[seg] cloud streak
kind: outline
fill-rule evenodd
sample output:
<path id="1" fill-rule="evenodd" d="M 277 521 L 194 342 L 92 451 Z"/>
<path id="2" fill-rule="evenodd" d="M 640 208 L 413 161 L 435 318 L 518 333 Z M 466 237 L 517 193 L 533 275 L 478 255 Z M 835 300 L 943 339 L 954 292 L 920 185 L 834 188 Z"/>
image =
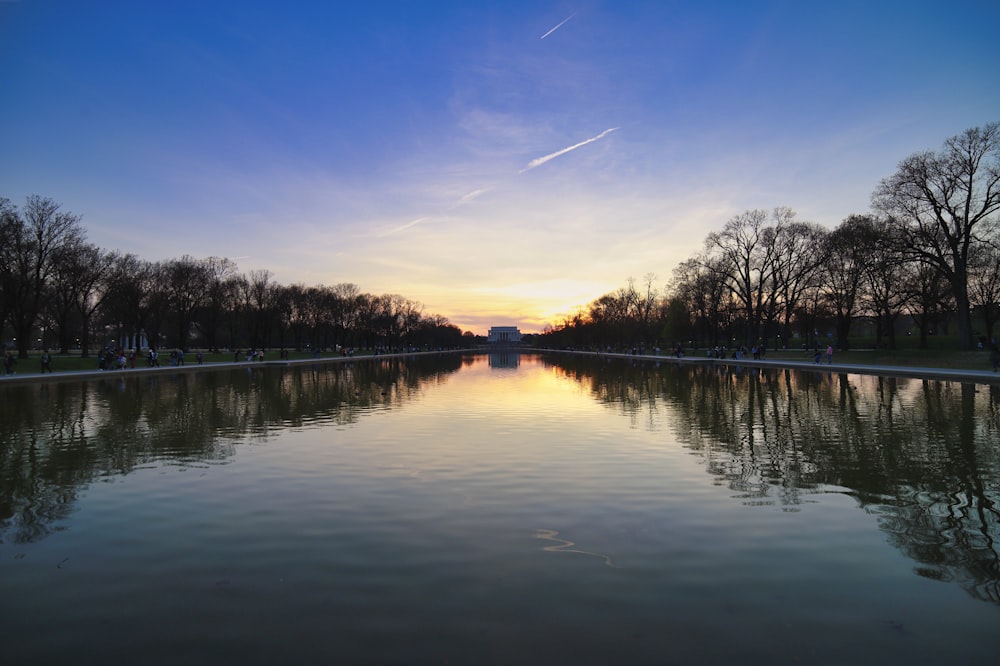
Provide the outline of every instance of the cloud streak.
<path id="1" fill-rule="evenodd" d="M 614 127 L 606 130 L 597 135 L 576 144 L 544 156 L 535 159 L 528 163 L 519 173 L 523 173 L 539 166 L 551 160 L 584 146 L 597 141 L 603 138 L 609 134 L 619 129 L 619 127 Z"/>
<path id="2" fill-rule="evenodd" d="M 577 14 L 575 12 L 569 16 L 554 27 L 552 28 L 540 37 L 540 40 L 543 40 L 560 28 Z"/>
<path id="3" fill-rule="evenodd" d="M 376 237 L 382 238 L 390 236 L 401 232 L 413 227 L 426 221 L 429 218 L 423 217 L 415 219 L 410 222 L 377 234 Z"/>
<path id="4" fill-rule="evenodd" d="M 477 189 L 466 194 L 459 199 L 451 208 L 455 208 L 464 204 L 468 203 L 489 192 L 493 189 L 489 187 Z"/>

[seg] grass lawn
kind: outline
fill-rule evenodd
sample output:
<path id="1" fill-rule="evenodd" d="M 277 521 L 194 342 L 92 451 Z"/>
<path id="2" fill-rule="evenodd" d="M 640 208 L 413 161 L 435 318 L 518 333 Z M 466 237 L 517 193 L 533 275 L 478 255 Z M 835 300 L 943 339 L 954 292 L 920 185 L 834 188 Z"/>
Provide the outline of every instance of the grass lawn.
<path id="1" fill-rule="evenodd" d="M 81 357 L 79 351 L 67 355 L 51 354 L 51 367 L 54 372 L 81 371 L 99 370 L 97 352 L 92 352 L 88 358 Z M 16 370 L 18 374 L 39 374 L 41 370 L 41 352 L 31 352 L 28 360 L 20 359 L 17 363 Z M 223 363 L 231 363 L 235 360 L 232 352 L 204 353 L 203 360 L 204 364 Z M 314 358 L 311 352 L 300 352 L 288 351 L 289 360 Z M 161 367 L 170 365 L 169 351 L 158 354 Z M 135 368 L 147 368 L 146 354 L 141 354 L 135 361 Z M 197 365 L 197 360 L 195 352 L 185 354 L 185 365 Z M 265 361 L 279 359 L 279 353 L 276 349 L 265 353 Z M 338 353 L 329 352 L 321 354 L 321 358 L 339 357 Z M 354 356 L 365 356 L 370 352 L 358 351 Z M 245 355 L 241 355 L 241 360 L 245 360 Z"/>
<path id="2" fill-rule="evenodd" d="M 834 351 L 833 362 L 856 365 L 877 365 L 909 367 L 949 368 L 973 370 L 990 370 L 991 366 L 988 351 L 949 351 L 938 349 L 923 350 L 913 349 L 881 350 L 865 349 L 846 351 Z M 811 361 L 813 357 L 811 352 L 786 350 L 788 351 L 767 351 L 767 358 L 771 360 L 779 360 Z M 826 362 L 825 352 L 822 361 Z"/>

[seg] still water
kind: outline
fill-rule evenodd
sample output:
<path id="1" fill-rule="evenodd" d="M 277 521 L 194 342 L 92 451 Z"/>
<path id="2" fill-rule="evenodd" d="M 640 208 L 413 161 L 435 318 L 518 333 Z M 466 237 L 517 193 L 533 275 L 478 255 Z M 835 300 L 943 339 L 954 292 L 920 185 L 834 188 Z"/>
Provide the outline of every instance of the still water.
<path id="1" fill-rule="evenodd" d="M 1000 452 L 1000 387 L 787 370 L 754 371 L 573 357 L 453 354 L 298 367 L 263 366 L 171 375 L 118 375 L 101 380 L 0 388 L 0 640 L 4 663 L 268 664 L 279 663 L 572 663 L 993 663 L 1000 645 Z"/>

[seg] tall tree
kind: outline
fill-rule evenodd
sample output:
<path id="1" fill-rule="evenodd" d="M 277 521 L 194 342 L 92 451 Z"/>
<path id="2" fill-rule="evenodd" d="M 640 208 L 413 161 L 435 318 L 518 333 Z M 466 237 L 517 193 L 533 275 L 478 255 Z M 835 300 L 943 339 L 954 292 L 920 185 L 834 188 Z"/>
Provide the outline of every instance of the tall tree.
<path id="1" fill-rule="evenodd" d="M 973 128 L 948 139 L 941 151 L 915 153 L 901 162 L 895 174 L 881 181 L 873 196 L 873 206 L 894 220 L 905 241 L 904 248 L 917 259 L 935 268 L 949 283 L 957 311 L 960 346 L 970 350 L 974 344 L 968 281 L 970 254 L 976 244 L 982 242 L 981 231 L 995 222 L 1000 207 L 1000 123 L 994 121 L 981 128 Z"/>
<path id="2" fill-rule="evenodd" d="M 994 243 L 979 247 L 970 259 L 970 301 L 973 307 L 977 309 L 980 314 L 985 327 L 985 336 L 989 342 L 995 338 L 994 330 L 1000 315 L 1000 246 Z"/>
<path id="3" fill-rule="evenodd" d="M 195 316 L 207 298 L 210 280 L 210 273 L 205 263 L 185 254 L 182 258 L 165 262 L 161 268 L 161 274 L 166 293 L 169 314 L 174 323 L 173 346 L 186 350 L 192 326 L 195 322 Z"/>
<path id="4" fill-rule="evenodd" d="M 722 231 L 709 234 L 706 240 L 706 249 L 721 260 L 717 265 L 744 314 L 745 324 L 743 340 L 748 346 L 756 343 L 760 337 L 764 306 L 775 267 L 775 228 L 768 225 L 769 217 L 768 211 L 757 209 L 746 211 L 730 219 L 725 225 Z M 776 213 L 785 209 L 776 209 Z"/>
<path id="5" fill-rule="evenodd" d="M 866 248 L 864 244 L 869 227 L 869 219 L 864 216 L 852 215 L 842 222 L 827 238 L 826 261 L 824 265 L 823 284 L 821 291 L 835 315 L 836 323 L 836 344 L 838 348 L 848 350 L 850 330 L 859 304 L 859 298 L 863 285 L 866 257 Z"/>
<path id="6" fill-rule="evenodd" d="M 690 259 L 678 265 L 674 270 L 671 285 L 671 302 L 678 299 L 684 302 L 686 310 L 693 319 L 694 332 L 699 341 L 710 346 L 728 345 L 728 340 L 719 338 L 728 323 L 727 315 L 729 311 L 725 304 L 728 289 L 721 270 L 714 266 L 720 260 L 706 256 Z"/>
<path id="7" fill-rule="evenodd" d="M 275 285 L 272 281 L 272 275 L 270 271 L 265 269 L 256 269 L 249 272 L 246 280 L 241 283 L 243 306 L 246 318 L 247 334 L 248 343 L 252 349 L 260 349 L 267 345 L 268 333 L 273 313 L 273 305 L 275 294 Z"/>
<path id="8" fill-rule="evenodd" d="M 42 309 L 48 286 L 55 265 L 54 258 L 61 247 L 82 241 L 84 235 L 79 216 L 60 210 L 61 205 L 47 198 L 32 195 L 28 197 L 19 217 L 10 230 L 11 235 L 3 241 L 9 245 L 9 255 L 10 266 L 3 270 L 7 279 L 4 285 L 4 297 L 7 302 L 8 316 L 17 339 L 18 354 L 20 358 L 27 358 L 32 332 Z"/>
<path id="9" fill-rule="evenodd" d="M 826 229 L 816 224 L 795 221 L 790 215 L 785 222 L 779 225 L 776 239 L 775 264 L 771 297 L 775 305 L 774 319 L 780 320 L 780 333 L 775 345 L 779 347 L 787 345 L 792 336 L 792 321 L 807 294 L 818 286 L 818 277 L 826 258 L 823 251 L 828 247 L 825 241 L 829 233 Z"/>
<path id="10" fill-rule="evenodd" d="M 854 215 L 845 223 L 844 228 L 850 239 L 857 247 L 862 279 L 859 291 L 859 309 L 868 311 L 874 318 L 876 326 L 876 344 L 881 346 L 885 337 L 889 348 L 895 349 L 895 323 L 901 314 L 908 298 L 906 287 L 906 272 L 910 267 L 891 226 L 871 215 Z"/>
<path id="11" fill-rule="evenodd" d="M 237 273 L 237 265 L 229 259 L 217 257 L 210 257 L 200 260 L 206 273 L 206 284 L 205 297 L 196 318 L 197 327 L 203 338 L 205 346 L 211 351 L 218 351 L 220 347 L 219 338 L 222 331 L 224 321 L 229 314 L 228 309 L 232 299 L 232 291 L 234 287 L 232 279 Z"/>
<path id="12" fill-rule="evenodd" d="M 118 254 L 104 251 L 97 246 L 80 241 L 66 244 L 56 253 L 49 300 L 59 335 L 60 354 L 68 354 L 74 334 L 73 323 L 78 321 L 79 327 L 76 331 L 87 341 L 93 315 L 101 306 L 109 291 L 112 271 L 116 265 Z"/>
<path id="13" fill-rule="evenodd" d="M 2 331 L 7 322 L 12 300 L 10 295 L 16 279 L 16 271 L 13 248 L 9 240 L 21 233 L 20 229 L 23 225 L 16 207 L 9 199 L 0 197 L 0 331 Z"/>
<path id="14" fill-rule="evenodd" d="M 107 286 L 107 295 L 100 310 L 101 318 L 105 323 L 121 327 L 123 333 L 136 340 L 135 347 L 140 348 L 144 337 L 149 348 L 158 349 L 160 345 L 160 334 L 166 308 L 166 293 L 161 279 L 162 269 L 160 264 L 143 260 L 132 254 L 115 255 Z M 89 354 L 89 328 L 85 328 L 81 355 L 86 358 Z"/>
<path id="15" fill-rule="evenodd" d="M 908 298 L 907 305 L 908 311 L 918 328 L 920 349 L 927 349 L 929 345 L 929 335 L 936 330 L 948 306 L 948 296 L 949 290 L 942 274 L 931 265 L 917 262 L 911 265 L 907 273 L 906 286 Z"/>

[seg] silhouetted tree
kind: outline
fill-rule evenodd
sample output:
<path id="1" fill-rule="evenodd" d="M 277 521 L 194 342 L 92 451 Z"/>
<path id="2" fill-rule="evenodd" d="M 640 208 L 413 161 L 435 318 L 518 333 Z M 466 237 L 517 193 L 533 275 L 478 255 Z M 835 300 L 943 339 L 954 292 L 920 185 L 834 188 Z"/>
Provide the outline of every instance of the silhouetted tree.
<path id="1" fill-rule="evenodd" d="M 915 259 L 934 267 L 950 284 L 957 312 L 960 346 L 970 350 L 974 345 L 969 292 L 969 262 L 975 245 L 981 242 L 980 232 L 985 227 L 996 222 L 1000 204 L 1000 123 L 994 121 L 981 128 L 973 128 L 946 140 L 942 151 L 915 153 L 901 162 L 895 174 L 881 181 L 873 196 L 873 206 L 890 217 L 905 240 L 904 246 Z"/>
<path id="2" fill-rule="evenodd" d="M 6 246 L 3 290 L 6 310 L 17 340 L 18 357 L 27 358 L 32 333 L 43 307 L 48 285 L 55 266 L 55 259 L 60 248 L 83 241 L 84 235 L 79 216 L 60 210 L 61 205 L 49 199 L 33 195 L 28 197 L 20 215 L 10 209 L 3 212 L 7 234 L 2 245 Z"/>
<path id="3" fill-rule="evenodd" d="M 845 220 L 828 236 L 825 257 L 822 292 L 835 315 L 836 327 L 836 344 L 838 348 L 848 349 L 850 331 L 858 306 L 866 265 L 866 249 L 863 243 L 867 237 L 870 221 L 866 216 L 852 215 Z"/>
<path id="4" fill-rule="evenodd" d="M 196 316 L 196 325 L 204 341 L 204 346 L 213 351 L 218 351 L 220 347 L 219 339 L 224 327 L 225 320 L 230 313 L 231 295 L 234 285 L 232 279 L 237 273 L 236 263 L 226 258 L 210 257 L 201 260 L 205 273 L 206 280 L 204 296 Z"/>
<path id="5" fill-rule="evenodd" d="M 769 215 L 766 210 L 757 209 L 746 211 L 730 219 L 720 232 L 710 233 L 706 240 L 706 250 L 720 261 L 715 265 L 724 279 L 742 312 L 744 320 L 743 342 L 749 345 L 756 343 L 761 333 L 761 324 L 768 287 L 772 284 L 775 267 L 775 228 L 768 225 Z"/>

